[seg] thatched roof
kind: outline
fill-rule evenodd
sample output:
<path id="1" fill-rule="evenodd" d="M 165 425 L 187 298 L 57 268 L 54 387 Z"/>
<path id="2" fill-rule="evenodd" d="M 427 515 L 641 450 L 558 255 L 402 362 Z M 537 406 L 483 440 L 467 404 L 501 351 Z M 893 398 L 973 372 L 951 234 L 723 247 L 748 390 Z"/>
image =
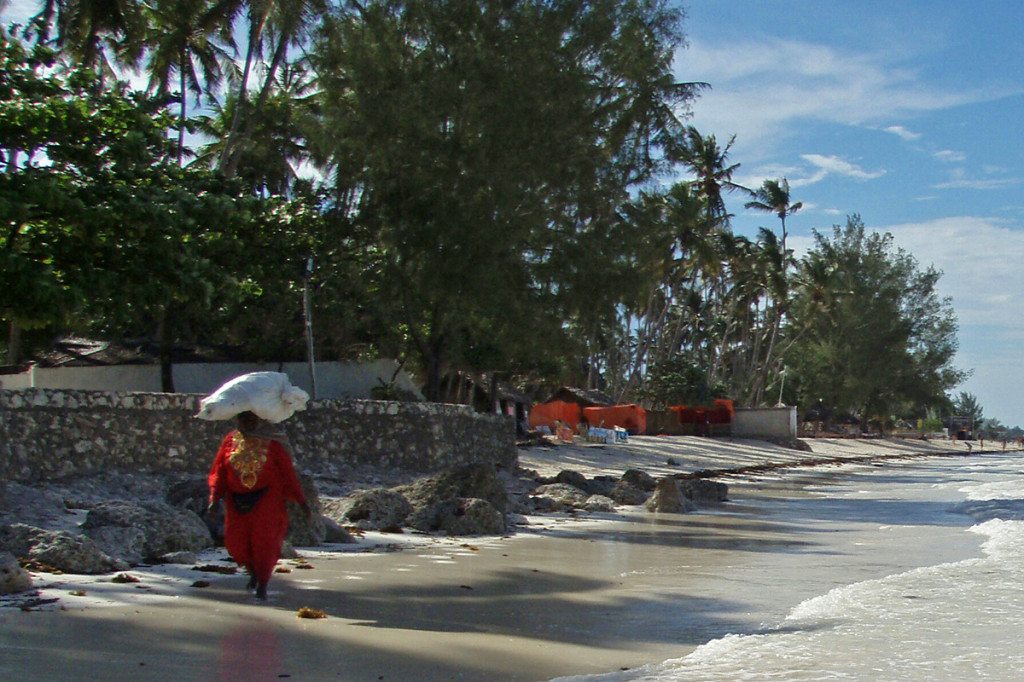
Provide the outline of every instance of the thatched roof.
<path id="1" fill-rule="evenodd" d="M 74 337 L 67 337 L 54 342 L 50 348 L 35 355 L 34 360 L 39 367 L 71 367 L 129 365 L 150 365 L 159 363 L 159 351 L 156 344 L 148 340 L 104 341 Z M 192 362 L 220 362 L 237 360 L 228 349 L 175 346 L 172 350 L 172 360 L 177 363 Z"/>
<path id="2" fill-rule="evenodd" d="M 568 402 L 575 402 L 586 407 L 607 406 L 615 405 L 616 401 L 611 397 L 595 389 L 584 389 L 572 387 L 561 387 L 552 394 L 548 401 L 561 400 Z"/>

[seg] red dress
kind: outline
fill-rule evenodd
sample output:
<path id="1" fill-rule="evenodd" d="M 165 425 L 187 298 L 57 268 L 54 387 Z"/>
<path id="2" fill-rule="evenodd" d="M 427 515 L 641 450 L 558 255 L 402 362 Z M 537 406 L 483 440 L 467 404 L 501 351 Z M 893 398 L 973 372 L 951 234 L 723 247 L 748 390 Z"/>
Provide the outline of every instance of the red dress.
<path id="1" fill-rule="evenodd" d="M 266 585 L 280 556 L 281 547 L 288 529 L 287 499 L 304 505 L 306 501 L 290 457 L 279 441 L 243 435 L 236 430 L 224 437 L 208 476 L 211 504 L 225 498 L 225 545 L 233 559 L 239 564 L 247 568 L 260 584 Z M 252 498 L 259 497 L 248 511 L 244 511 L 246 497 Z"/>

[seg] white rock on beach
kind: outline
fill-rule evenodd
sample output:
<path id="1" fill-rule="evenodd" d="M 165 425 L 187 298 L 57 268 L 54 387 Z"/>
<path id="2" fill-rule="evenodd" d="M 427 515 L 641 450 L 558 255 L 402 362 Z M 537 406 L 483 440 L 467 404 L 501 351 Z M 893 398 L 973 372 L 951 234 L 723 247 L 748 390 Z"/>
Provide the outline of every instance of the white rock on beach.
<path id="1" fill-rule="evenodd" d="M 29 574 L 22 568 L 12 554 L 8 552 L 0 552 L 0 595 L 12 594 L 29 590 L 32 586 L 32 580 Z"/>

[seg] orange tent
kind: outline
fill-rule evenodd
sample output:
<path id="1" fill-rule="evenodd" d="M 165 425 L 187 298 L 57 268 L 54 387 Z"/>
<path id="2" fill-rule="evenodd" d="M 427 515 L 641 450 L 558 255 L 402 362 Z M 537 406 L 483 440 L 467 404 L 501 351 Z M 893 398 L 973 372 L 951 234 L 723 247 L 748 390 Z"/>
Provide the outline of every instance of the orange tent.
<path id="1" fill-rule="evenodd" d="M 546 403 L 537 403 L 531 409 L 529 415 L 529 422 L 531 429 L 540 426 L 547 426 L 554 432 L 554 421 L 560 421 L 574 430 L 581 418 L 581 409 L 579 404 L 565 401 L 553 401 Z"/>
<path id="2" fill-rule="evenodd" d="M 735 412 L 733 401 L 728 399 L 715 399 L 712 407 L 671 406 L 667 409 L 678 414 L 680 423 L 689 424 L 731 424 Z"/>
<path id="3" fill-rule="evenodd" d="M 590 426 L 608 428 L 619 427 L 624 429 L 633 435 L 644 434 L 646 430 L 646 411 L 638 405 L 631 404 L 606 407 L 588 407 L 583 409 L 583 417 Z"/>

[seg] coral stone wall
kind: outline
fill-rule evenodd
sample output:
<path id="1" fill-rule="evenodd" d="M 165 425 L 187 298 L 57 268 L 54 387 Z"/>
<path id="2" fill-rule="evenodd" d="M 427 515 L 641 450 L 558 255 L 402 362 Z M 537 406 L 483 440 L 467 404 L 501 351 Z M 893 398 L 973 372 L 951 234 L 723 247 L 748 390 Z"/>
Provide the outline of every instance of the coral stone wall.
<path id="1" fill-rule="evenodd" d="M 222 437 L 235 422 L 209 422 L 193 419 L 202 395 L 27 389 L 14 391 L 0 390 L 0 480 L 34 482 L 112 469 L 206 473 Z M 320 400 L 282 424 L 294 450 L 298 469 L 326 473 L 351 465 L 374 465 L 426 473 L 457 464 L 489 462 L 506 469 L 516 466 L 514 418 L 508 416 L 477 413 L 465 406 L 425 403 Z"/>

